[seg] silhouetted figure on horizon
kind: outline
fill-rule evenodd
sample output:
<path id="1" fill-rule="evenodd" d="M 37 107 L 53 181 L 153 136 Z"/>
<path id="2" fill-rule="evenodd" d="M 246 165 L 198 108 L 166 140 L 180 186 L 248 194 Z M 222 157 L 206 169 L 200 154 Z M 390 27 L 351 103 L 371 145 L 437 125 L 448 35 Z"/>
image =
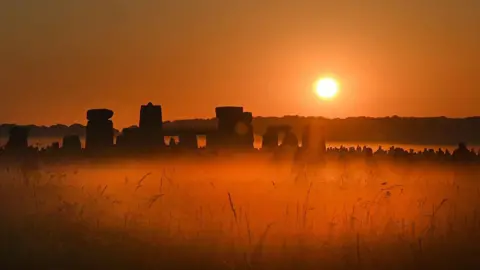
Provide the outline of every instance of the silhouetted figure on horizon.
<path id="1" fill-rule="evenodd" d="M 372 158 L 373 156 L 373 150 L 374 149 L 370 148 L 365 147 L 363 150 L 363 153 L 365 153 L 365 156 L 368 158 Z"/>
<path id="2" fill-rule="evenodd" d="M 380 145 L 375 153 L 375 155 L 379 156 L 383 156 L 387 154 L 387 152 L 383 149 L 382 145 L 381 147 Z"/>

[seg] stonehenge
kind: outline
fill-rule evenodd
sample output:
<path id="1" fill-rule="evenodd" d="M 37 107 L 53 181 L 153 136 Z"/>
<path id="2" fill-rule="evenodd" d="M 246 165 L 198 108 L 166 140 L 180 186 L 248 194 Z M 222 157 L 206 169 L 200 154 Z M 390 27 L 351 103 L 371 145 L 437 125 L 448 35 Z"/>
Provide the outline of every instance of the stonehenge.
<path id="1" fill-rule="evenodd" d="M 102 150 L 106 149 L 114 145 L 114 135 L 113 122 L 109 119 L 113 117 L 113 111 L 106 109 L 94 109 L 87 111 L 87 119 L 88 121 L 86 129 L 86 149 L 95 151 Z"/>

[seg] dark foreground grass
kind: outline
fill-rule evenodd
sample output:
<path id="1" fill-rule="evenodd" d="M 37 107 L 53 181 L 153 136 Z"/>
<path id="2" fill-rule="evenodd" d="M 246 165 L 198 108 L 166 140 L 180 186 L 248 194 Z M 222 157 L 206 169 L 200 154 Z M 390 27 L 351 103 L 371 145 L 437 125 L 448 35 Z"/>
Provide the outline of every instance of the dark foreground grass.
<path id="1" fill-rule="evenodd" d="M 361 163 L 341 164 L 330 162 L 327 169 L 290 174 L 290 168 L 285 165 L 274 165 L 257 161 L 247 169 L 241 168 L 239 163 L 201 165 L 185 161 L 181 163 L 153 162 L 147 165 L 111 164 L 107 166 L 86 166 L 47 168 L 25 174 L 14 168 L 2 172 L 0 190 L 0 268 L 5 269 L 477 269 L 480 265 L 480 219 L 478 211 L 480 204 L 479 186 L 474 177 L 459 178 L 452 168 L 421 165 L 403 165 L 383 164 L 373 169 Z M 474 170 L 468 176 L 476 175 Z"/>

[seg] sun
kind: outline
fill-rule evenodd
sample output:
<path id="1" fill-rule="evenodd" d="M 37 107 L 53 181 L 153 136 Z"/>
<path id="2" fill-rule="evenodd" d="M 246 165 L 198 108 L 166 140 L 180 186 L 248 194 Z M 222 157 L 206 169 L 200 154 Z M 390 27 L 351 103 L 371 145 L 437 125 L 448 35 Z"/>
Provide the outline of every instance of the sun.
<path id="1" fill-rule="evenodd" d="M 319 98 L 327 100 L 329 100 L 333 98 L 338 94 L 338 90 L 339 88 L 338 83 L 335 79 L 331 78 L 322 78 L 315 83 L 315 91 Z"/>

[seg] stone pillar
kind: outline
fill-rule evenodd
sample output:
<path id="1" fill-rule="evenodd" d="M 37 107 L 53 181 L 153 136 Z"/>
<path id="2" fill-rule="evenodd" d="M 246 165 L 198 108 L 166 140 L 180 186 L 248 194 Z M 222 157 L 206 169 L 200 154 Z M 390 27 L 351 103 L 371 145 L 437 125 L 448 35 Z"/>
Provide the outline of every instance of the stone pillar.
<path id="1" fill-rule="evenodd" d="M 198 142 L 197 137 L 195 133 L 183 133 L 179 135 L 179 147 L 186 149 L 198 149 Z"/>
<path id="2" fill-rule="evenodd" d="M 279 136 L 277 127 L 269 126 L 266 131 L 267 132 L 263 135 L 262 144 L 262 148 L 266 149 L 270 149 L 278 147 Z"/>
<path id="3" fill-rule="evenodd" d="M 232 135 L 235 133 L 235 129 L 238 122 L 242 120 L 244 116 L 243 107 L 225 106 L 227 107 L 217 107 L 215 111 L 216 111 L 216 117 L 218 121 L 218 129 L 219 133 L 226 135 Z"/>
<path id="4" fill-rule="evenodd" d="M 319 151 L 321 156 L 325 155 L 327 153 L 326 136 L 325 128 L 322 125 L 320 128 L 319 134 L 320 132 L 319 136 L 320 134 L 319 143 Z"/>
<path id="5" fill-rule="evenodd" d="M 153 105 L 151 102 L 146 105 L 142 105 L 140 111 L 140 115 L 139 128 L 144 129 L 149 129 L 153 130 L 157 129 L 161 130 L 163 126 L 162 109 L 160 105 Z"/>
<path id="6" fill-rule="evenodd" d="M 139 128 L 141 133 L 142 145 L 148 146 L 165 145 L 163 133 L 162 131 L 163 127 L 162 109 L 160 105 L 153 105 L 151 102 L 146 105 L 142 105 L 140 111 L 140 115 Z"/>
<path id="7" fill-rule="evenodd" d="M 298 140 L 295 134 L 290 130 L 288 130 L 287 132 L 286 130 L 285 136 L 281 145 L 283 147 L 287 146 L 294 147 L 298 147 Z"/>
<path id="8" fill-rule="evenodd" d="M 170 137 L 169 140 L 168 147 L 172 148 L 176 148 L 177 147 L 177 143 L 173 137 Z"/>
<path id="9" fill-rule="evenodd" d="M 217 122 L 217 133 L 208 135 L 208 146 L 220 146 L 224 147 L 229 146 L 234 146 L 238 145 L 239 141 L 238 131 L 245 124 L 241 123 L 244 119 L 243 107 L 225 106 L 227 107 L 218 107 L 215 109 Z"/>
<path id="10" fill-rule="evenodd" d="M 28 144 L 29 128 L 27 127 L 15 126 L 10 129 L 9 134 L 9 139 L 5 147 L 5 150 L 16 152 L 19 151 L 24 151 L 28 149 Z"/>
<path id="11" fill-rule="evenodd" d="M 253 116 L 251 112 L 244 112 L 243 114 L 243 118 L 242 122 L 245 130 L 243 130 L 238 134 L 243 137 L 241 139 L 241 144 L 248 148 L 253 148 L 254 140 L 254 132 L 252 123 L 253 121 Z"/>
<path id="12" fill-rule="evenodd" d="M 304 127 L 302 137 L 302 149 L 306 150 L 310 147 L 311 129 L 310 125 L 308 125 Z"/>
<path id="13" fill-rule="evenodd" d="M 53 142 L 50 147 L 52 151 L 53 150 L 56 151 L 60 149 L 60 147 L 59 142 Z"/>
<path id="14" fill-rule="evenodd" d="M 62 149 L 63 149 L 69 152 L 80 152 L 82 147 L 80 137 L 77 135 L 68 135 L 63 137 L 62 145 Z"/>
<path id="15" fill-rule="evenodd" d="M 114 143 L 114 135 L 113 122 L 109 119 L 113 116 L 114 112 L 110 110 L 106 109 L 92 109 L 87 112 L 87 118 L 88 122 L 86 130 L 86 149 L 95 151 L 97 150 L 101 150 L 112 147 Z"/>
<path id="16" fill-rule="evenodd" d="M 139 141 L 141 140 L 139 136 L 139 128 L 137 127 L 130 127 L 128 128 L 124 128 L 121 133 L 117 138 L 116 142 L 116 146 L 123 148 L 133 149 L 139 145 Z"/>

